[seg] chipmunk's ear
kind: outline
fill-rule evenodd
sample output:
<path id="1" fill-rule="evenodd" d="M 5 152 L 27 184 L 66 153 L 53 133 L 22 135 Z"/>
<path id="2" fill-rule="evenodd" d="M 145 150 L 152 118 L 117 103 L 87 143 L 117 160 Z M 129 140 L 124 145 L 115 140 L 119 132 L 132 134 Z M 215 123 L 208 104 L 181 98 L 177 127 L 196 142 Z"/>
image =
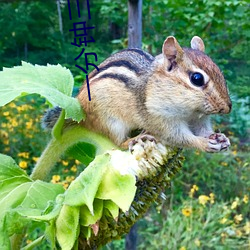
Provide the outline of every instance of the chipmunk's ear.
<path id="1" fill-rule="evenodd" d="M 191 48 L 194 49 L 199 50 L 203 52 L 205 51 L 205 46 L 203 41 L 200 37 L 196 36 L 194 36 L 191 41 Z"/>
<path id="2" fill-rule="evenodd" d="M 183 53 L 183 49 L 180 46 L 175 37 L 171 36 L 169 36 L 164 42 L 163 44 L 162 51 L 163 54 L 170 62 L 177 61 L 181 60 L 184 52 Z"/>

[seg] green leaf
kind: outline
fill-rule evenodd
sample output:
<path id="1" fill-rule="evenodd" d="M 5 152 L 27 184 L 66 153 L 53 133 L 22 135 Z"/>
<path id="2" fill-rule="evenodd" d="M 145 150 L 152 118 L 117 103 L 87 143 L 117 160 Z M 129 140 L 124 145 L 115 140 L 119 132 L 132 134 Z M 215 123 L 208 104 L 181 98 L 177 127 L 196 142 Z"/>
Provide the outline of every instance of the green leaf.
<path id="1" fill-rule="evenodd" d="M 75 144 L 66 151 L 66 154 L 78 160 L 86 165 L 87 165 L 91 162 L 92 162 L 95 157 L 96 152 L 96 148 L 91 144 L 83 142 L 78 142 L 80 143 Z"/>
<path id="2" fill-rule="evenodd" d="M 10 245 L 10 241 L 8 235 L 1 227 L 1 224 L 0 226 L 0 249 L 3 250 L 9 250 L 11 249 Z"/>
<path id="3" fill-rule="evenodd" d="M 104 202 L 103 207 L 107 209 L 110 213 L 114 219 L 118 218 L 119 212 L 119 208 L 113 201 L 109 200 L 104 200 Z"/>
<path id="4" fill-rule="evenodd" d="M 0 217 L 0 221 L 3 220 L 5 214 L 7 210 L 14 208 L 21 204 L 25 197 L 28 191 L 32 184 L 32 182 L 27 182 L 29 183 L 24 183 L 20 185 L 15 188 L 4 197 L 2 198 L 0 202 L 1 204 Z"/>
<path id="5" fill-rule="evenodd" d="M 44 236 L 43 234 L 42 236 L 41 236 L 35 240 L 33 241 L 29 244 L 22 248 L 20 249 L 23 250 L 31 250 L 38 246 L 43 242 L 45 237 Z"/>
<path id="6" fill-rule="evenodd" d="M 51 249 L 56 249 L 56 230 L 55 221 L 51 221 L 46 227 L 45 231 L 45 235 L 46 239 L 50 242 Z"/>
<path id="7" fill-rule="evenodd" d="M 78 207 L 74 207 L 66 205 L 64 205 L 61 210 L 59 216 L 56 221 L 56 237 L 62 249 L 67 250 L 71 250 L 73 247 L 78 236 L 79 232 L 79 220 L 80 208 Z"/>
<path id="8" fill-rule="evenodd" d="M 66 110 L 62 109 L 61 113 L 52 130 L 52 133 L 53 137 L 57 139 L 57 140 L 61 138 L 63 128 L 65 120 L 65 111 Z"/>
<path id="9" fill-rule="evenodd" d="M 46 208 L 49 201 L 54 200 L 58 193 L 61 193 L 65 190 L 59 185 L 55 185 L 51 183 L 44 183 L 40 181 L 25 183 L 15 188 L 11 193 L 1 200 L 3 203 L 2 209 L 0 215 L 0 221 L 3 229 L 8 232 L 8 236 L 21 231 L 24 226 L 28 224 L 32 220 L 40 220 L 35 217 L 39 217 L 43 212 Z M 47 216 L 47 220 L 54 219 L 59 214 L 61 207 L 59 205 Z M 42 219 L 45 220 L 45 218 Z"/>
<path id="10" fill-rule="evenodd" d="M 44 221 L 48 222 L 54 220 L 59 214 L 63 205 L 62 202 L 58 202 L 58 197 L 63 195 L 59 194 L 56 199 L 56 202 L 50 201 L 52 202 L 48 202 L 48 205 L 43 212 L 42 215 L 25 215 L 32 219 L 35 220 L 40 221 Z M 23 213 L 20 211 L 19 211 L 21 215 Z M 24 215 L 26 214 L 23 214 Z"/>
<path id="11" fill-rule="evenodd" d="M 26 176 L 28 179 L 28 176 L 25 171 L 22 170 L 11 157 L 6 155 L 0 154 L 0 181 L 3 180 L 14 177 L 21 176 Z M 1 188 L 0 190 L 2 191 Z"/>
<path id="12" fill-rule="evenodd" d="M 0 201 L 1 205 L 0 216 L 0 230 L 1 240 L 4 239 L 1 243 L 1 249 L 4 249 L 9 246 L 9 237 L 15 233 L 21 233 L 23 228 L 29 224 L 32 218 L 28 218 L 27 216 L 41 216 L 44 211 L 50 213 L 50 217 L 54 215 L 53 219 L 59 214 L 62 204 L 61 206 L 63 200 L 55 198 L 60 194 L 64 192 L 63 186 L 50 183 L 46 183 L 39 180 L 32 182 L 30 178 L 26 174 L 26 173 L 19 168 L 12 158 L 4 155 L 0 155 L 1 162 L 0 165 Z M 55 200 L 58 202 L 55 207 L 50 204 Z"/>
<path id="13" fill-rule="evenodd" d="M 13 234 L 13 226 L 15 231 L 15 232 L 19 232 L 28 221 L 18 216 L 16 216 L 16 213 L 12 214 L 13 213 L 10 214 L 11 210 L 16 207 L 21 203 L 25 196 L 32 182 L 27 182 L 29 183 L 24 183 L 14 189 L 8 194 L 3 198 L 1 199 L 0 204 L 1 202 L 0 219 L 0 249 L 8 249 L 9 244 L 10 244 L 9 240 L 9 236 Z"/>
<path id="14" fill-rule="evenodd" d="M 87 206 L 93 215 L 93 203 L 96 193 L 105 173 L 108 168 L 110 164 L 110 154 L 104 154 L 96 157 L 94 161 L 90 163 L 90 165 L 72 182 L 68 189 L 65 193 L 65 197 L 64 204 L 72 206 L 78 206 L 87 205 Z"/>
<path id="15" fill-rule="evenodd" d="M 95 199 L 93 203 L 94 214 L 92 214 L 86 205 L 80 207 L 80 225 L 83 226 L 87 226 L 95 224 L 102 216 L 103 212 L 103 200 Z"/>
<path id="16" fill-rule="evenodd" d="M 60 65 L 51 65 L 43 66 L 35 65 L 35 66 L 25 62 L 22 62 L 22 66 L 17 66 L 13 68 L 4 68 L 2 72 L 0 72 L 0 106 L 5 105 L 19 96 L 36 93 L 46 98 L 51 104 L 55 106 L 59 106 L 66 110 L 66 118 L 71 118 L 79 122 L 84 116 L 81 105 L 76 98 L 71 97 L 72 94 L 74 81 L 72 75 L 69 70 L 64 67 Z"/>
<path id="17" fill-rule="evenodd" d="M 129 174 L 123 175 L 121 175 L 118 171 L 111 167 L 110 166 L 105 174 L 99 187 L 98 191 L 96 195 L 96 198 L 102 199 L 111 200 L 119 206 L 124 212 L 128 211 L 131 204 L 134 198 L 136 190 L 136 180 L 134 176 Z"/>
<path id="18" fill-rule="evenodd" d="M 47 203 L 51 200 L 55 200 L 56 196 L 59 194 L 64 193 L 64 189 L 61 185 L 50 183 L 43 182 L 39 180 L 33 182 L 28 191 L 26 196 L 23 201 L 20 205 L 20 208 L 24 208 L 28 212 L 29 209 L 35 209 L 41 212 L 47 207 Z"/>
<path id="19" fill-rule="evenodd" d="M 92 229 L 89 227 L 85 227 L 81 226 L 80 229 L 81 235 L 84 235 L 84 238 L 89 239 L 90 238 L 92 233 Z"/>
<path id="20" fill-rule="evenodd" d="M 18 177 L 13 177 L 0 181 L 0 200 L 5 197 L 9 193 L 18 186 L 22 184 L 23 183 L 27 182 L 31 182 L 31 180 L 26 176 L 16 176 Z"/>

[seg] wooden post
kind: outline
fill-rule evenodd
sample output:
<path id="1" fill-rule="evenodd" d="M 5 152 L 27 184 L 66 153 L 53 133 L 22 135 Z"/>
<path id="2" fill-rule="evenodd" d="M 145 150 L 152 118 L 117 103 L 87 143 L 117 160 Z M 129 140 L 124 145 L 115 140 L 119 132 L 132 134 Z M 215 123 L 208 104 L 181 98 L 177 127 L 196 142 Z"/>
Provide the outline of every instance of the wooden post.
<path id="1" fill-rule="evenodd" d="M 129 0 L 128 3 L 128 48 L 141 48 L 142 46 L 142 0 Z"/>
<path id="2" fill-rule="evenodd" d="M 125 244 L 125 249 L 128 250 L 136 250 L 137 236 L 137 224 L 134 224 L 131 228 L 129 233 L 127 234 Z"/>

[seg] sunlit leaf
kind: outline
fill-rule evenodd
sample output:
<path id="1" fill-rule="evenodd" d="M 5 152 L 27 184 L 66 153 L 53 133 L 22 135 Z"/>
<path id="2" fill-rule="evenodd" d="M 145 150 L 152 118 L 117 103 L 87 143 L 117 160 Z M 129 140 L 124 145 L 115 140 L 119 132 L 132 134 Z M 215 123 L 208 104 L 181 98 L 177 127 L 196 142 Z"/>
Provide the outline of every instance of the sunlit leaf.
<path id="1" fill-rule="evenodd" d="M 28 177 L 24 170 L 23 170 L 18 166 L 14 160 L 14 159 L 9 156 L 2 154 L 0 154 L 0 181 L 3 180 L 13 177 L 22 176 L 26 176 L 28 179 Z"/>
<path id="2" fill-rule="evenodd" d="M 64 203 L 71 206 L 78 206 L 87 205 L 87 206 L 93 215 L 93 203 L 96 193 L 106 171 L 110 164 L 110 154 L 102 154 L 104 155 L 97 156 L 93 162 L 72 182 L 68 189 L 65 193 L 65 199 Z"/>
<path id="3" fill-rule="evenodd" d="M 111 200 L 119 206 L 124 212 L 128 210 L 134 198 L 134 197 L 136 190 L 136 185 L 135 187 L 136 180 L 134 176 L 129 174 L 125 175 L 121 175 L 118 171 L 112 168 L 108 168 L 107 171 L 103 177 L 102 181 L 99 187 L 98 191 L 95 198 Z"/>
<path id="4" fill-rule="evenodd" d="M 105 200 L 103 205 L 104 207 L 104 208 L 108 209 L 108 210 L 114 219 L 116 219 L 118 217 L 119 213 L 119 209 L 118 205 L 113 202 L 114 201 L 109 200 Z"/>
<path id="5" fill-rule="evenodd" d="M 60 65 L 49 65 L 45 66 L 33 65 L 22 61 L 22 66 L 17 66 L 13 68 L 4 68 L 2 72 L 0 72 L 0 107 L 10 102 L 16 98 L 24 95 L 36 93 L 46 98 L 48 102 L 54 106 L 58 106 L 65 109 L 66 114 L 66 118 L 71 118 L 77 121 L 83 120 L 84 116 L 82 108 L 80 104 L 76 98 L 71 97 L 72 95 L 74 81 L 72 75 L 70 71 L 64 67 Z"/>
<path id="6" fill-rule="evenodd" d="M 88 165 L 95 157 L 96 150 L 94 146 L 88 143 L 83 142 L 79 142 L 68 149 L 66 153 L 73 158 L 78 160 L 86 165 Z"/>
<path id="7" fill-rule="evenodd" d="M 80 209 L 79 207 L 64 205 L 61 211 L 59 216 L 56 221 L 56 237 L 62 249 L 67 250 L 71 250 L 74 245 L 79 233 L 79 219 Z"/>
<path id="8" fill-rule="evenodd" d="M 102 216 L 103 210 L 103 200 L 95 199 L 93 205 L 94 211 L 94 215 L 93 213 L 92 215 L 87 206 L 81 206 L 80 211 L 80 225 L 83 226 L 87 226 L 95 224 Z"/>

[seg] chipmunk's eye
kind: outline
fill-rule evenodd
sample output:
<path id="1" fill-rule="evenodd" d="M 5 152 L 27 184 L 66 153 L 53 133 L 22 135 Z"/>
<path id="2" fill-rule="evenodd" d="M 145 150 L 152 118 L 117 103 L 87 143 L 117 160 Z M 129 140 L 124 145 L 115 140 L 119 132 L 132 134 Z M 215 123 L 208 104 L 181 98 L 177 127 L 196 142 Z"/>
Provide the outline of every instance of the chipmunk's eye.
<path id="1" fill-rule="evenodd" d="M 190 79 L 192 83 L 196 86 L 200 87 L 204 85 L 204 78 L 202 74 L 198 72 L 194 72 L 196 73 L 191 73 L 190 75 Z"/>

